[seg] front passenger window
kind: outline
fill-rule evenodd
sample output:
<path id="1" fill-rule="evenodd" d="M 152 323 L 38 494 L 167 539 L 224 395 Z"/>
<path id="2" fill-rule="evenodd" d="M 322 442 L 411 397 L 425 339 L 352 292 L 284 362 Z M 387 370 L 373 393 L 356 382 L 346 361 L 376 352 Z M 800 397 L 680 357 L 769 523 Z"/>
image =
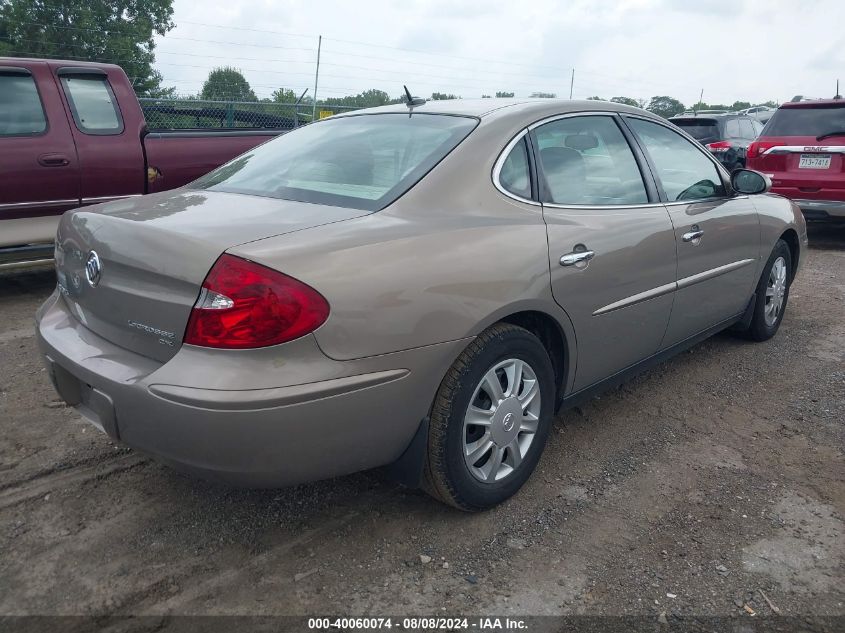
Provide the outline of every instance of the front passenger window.
<path id="1" fill-rule="evenodd" d="M 661 183 L 669 201 L 692 200 L 726 196 L 726 192 L 719 171 L 714 163 L 697 147 L 679 134 L 662 125 L 637 118 L 626 118 L 629 124 L 652 159 Z"/>

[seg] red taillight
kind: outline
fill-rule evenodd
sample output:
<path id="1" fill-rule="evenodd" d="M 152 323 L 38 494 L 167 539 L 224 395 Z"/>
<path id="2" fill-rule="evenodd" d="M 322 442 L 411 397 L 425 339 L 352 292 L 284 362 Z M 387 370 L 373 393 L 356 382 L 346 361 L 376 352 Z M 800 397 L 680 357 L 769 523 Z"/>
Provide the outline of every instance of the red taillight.
<path id="1" fill-rule="evenodd" d="M 225 253 L 217 260 L 203 283 L 200 296 L 191 313 L 184 340 L 186 344 L 208 347 L 234 349 L 258 348 L 283 343 L 300 337 L 313 331 L 327 320 L 330 308 L 324 297 L 311 287 L 293 278 L 261 265 Z"/>
<path id="2" fill-rule="evenodd" d="M 777 145 L 777 142 L 765 141 L 754 141 L 749 146 L 747 152 L 747 158 L 751 158 L 753 159 L 762 156 L 765 151 Z"/>
<path id="3" fill-rule="evenodd" d="M 716 152 L 725 152 L 731 149 L 733 145 L 728 141 L 719 141 L 717 142 L 710 143 L 705 146 L 710 150 Z"/>

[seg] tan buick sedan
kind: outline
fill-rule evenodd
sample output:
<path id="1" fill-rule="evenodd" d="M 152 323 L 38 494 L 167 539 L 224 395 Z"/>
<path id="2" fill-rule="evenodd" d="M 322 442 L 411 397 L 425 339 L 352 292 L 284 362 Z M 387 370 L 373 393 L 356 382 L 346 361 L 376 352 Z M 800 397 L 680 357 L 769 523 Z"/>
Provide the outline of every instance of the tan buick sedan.
<path id="1" fill-rule="evenodd" d="M 741 169 L 729 176 L 704 148 L 671 124 L 642 110 L 605 102 L 490 100 L 397 104 L 320 121 L 266 143 L 180 190 L 65 213 L 56 238 L 57 290 L 37 313 L 39 343 L 58 394 L 112 438 L 193 473 L 243 485 L 279 486 L 388 465 L 406 482 L 420 485 L 444 502 L 466 510 L 486 509 L 516 493 L 539 461 L 556 411 L 728 327 L 760 342 L 776 334 L 807 239 L 802 213 L 789 200 L 769 194 L 764 175 Z"/>

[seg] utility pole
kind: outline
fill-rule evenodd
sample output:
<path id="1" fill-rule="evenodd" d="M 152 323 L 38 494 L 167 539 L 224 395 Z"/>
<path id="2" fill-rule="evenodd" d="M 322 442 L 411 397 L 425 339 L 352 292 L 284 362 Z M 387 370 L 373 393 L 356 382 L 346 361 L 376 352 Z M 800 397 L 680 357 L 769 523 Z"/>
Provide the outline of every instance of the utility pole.
<path id="1" fill-rule="evenodd" d="M 320 64 L 321 46 L 321 41 L 322 37 L 321 34 L 318 38 L 318 43 L 317 58 L 315 75 L 314 94 L 314 101 L 312 109 L 312 122 L 316 120 L 316 114 L 318 87 L 319 68 Z"/>
<path id="2" fill-rule="evenodd" d="M 569 98 L 571 101 L 573 97 L 574 82 L 575 70 L 573 67 L 571 75 L 570 91 Z"/>
<path id="3" fill-rule="evenodd" d="M 700 97 L 698 102 L 694 108 L 694 114 L 697 114 L 697 111 L 702 103 L 703 103 L 703 88 L 702 88 L 700 93 Z"/>

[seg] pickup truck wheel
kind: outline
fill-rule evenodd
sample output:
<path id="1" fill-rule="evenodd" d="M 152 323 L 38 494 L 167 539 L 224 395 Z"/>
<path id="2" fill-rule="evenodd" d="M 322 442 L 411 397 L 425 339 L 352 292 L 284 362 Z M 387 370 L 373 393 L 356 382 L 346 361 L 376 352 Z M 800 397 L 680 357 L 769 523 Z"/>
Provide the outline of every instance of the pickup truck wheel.
<path id="1" fill-rule="evenodd" d="M 773 337 L 781 324 L 788 300 L 789 291 L 792 275 L 791 251 L 785 241 L 778 240 L 767 262 L 757 286 L 754 313 L 749 327 L 746 333 L 749 338 L 756 341 L 764 341 Z"/>
<path id="2" fill-rule="evenodd" d="M 544 447 L 552 421 L 555 398 L 555 382 L 552 364 L 542 343 L 529 331 L 511 324 L 497 324 L 480 334 L 458 358 L 447 373 L 436 395 L 430 420 L 424 487 L 433 496 L 446 503 L 467 511 L 481 510 L 498 504 L 517 492 L 534 470 Z"/>

